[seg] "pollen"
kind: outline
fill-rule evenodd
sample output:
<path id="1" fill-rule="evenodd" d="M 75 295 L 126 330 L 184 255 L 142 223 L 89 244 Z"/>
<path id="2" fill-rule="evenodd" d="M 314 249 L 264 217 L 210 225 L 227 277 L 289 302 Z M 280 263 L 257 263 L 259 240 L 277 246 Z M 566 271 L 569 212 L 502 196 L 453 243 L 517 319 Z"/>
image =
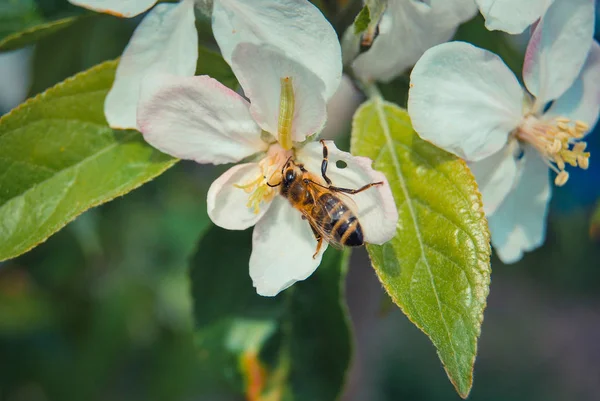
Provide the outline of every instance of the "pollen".
<path id="1" fill-rule="evenodd" d="M 243 184 L 234 184 L 234 187 L 244 190 L 249 195 L 246 207 L 252 210 L 254 214 L 260 213 L 260 208 L 263 204 L 271 202 L 277 193 L 277 188 L 272 186 L 280 182 L 281 174 L 281 156 L 277 154 L 266 157 L 259 162 L 260 173 L 249 181 Z"/>
<path id="2" fill-rule="evenodd" d="M 562 186 L 568 181 L 569 174 L 565 169 L 567 165 L 587 169 L 589 165 L 590 152 L 585 152 L 587 144 L 581 140 L 589 129 L 589 125 L 581 121 L 574 121 L 564 117 L 555 118 L 551 120 L 543 121 L 533 116 L 528 116 L 524 121 L 513 133 L 516 139 L 524 143 L 528 143 L 538 150 L 547 164 L 557 175 L 555 179 L 555 185 Z"/>

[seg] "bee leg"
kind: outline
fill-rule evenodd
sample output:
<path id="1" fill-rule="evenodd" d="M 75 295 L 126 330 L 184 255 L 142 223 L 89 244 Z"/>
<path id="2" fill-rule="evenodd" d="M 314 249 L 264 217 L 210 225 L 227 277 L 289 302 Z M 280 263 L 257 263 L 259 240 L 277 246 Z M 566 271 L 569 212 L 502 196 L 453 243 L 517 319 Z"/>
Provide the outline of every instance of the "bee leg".
<path id="1" fill-rule="evenodd" d="M 315 259 L 319 252 L 321 248 L 323 240 L 322 236 L 319 233 L 313 226 L 312 223 L 310 226 L 316 239 L 317 239 L 317 245 L 315 253 L 313 255 L 313 259 Z"/>
<path id="2" fill-rule="evenodd" d="M 339 187 L 330 186 L 329 189 L 335 192 L 341 192 L 351 194 L 356 194 L 364 191 L 374 186 L 379 185 L 383 185 L 383 182 L 374 182 L 376 183 L 371 183 L 363 186 L 363 187 L 356 189 L 341 188 Z"/>
<path id="3" fill-rule="evenodd" d="M 328 165 L 328 150 L 326 145 L 325 144 L 324 140 L 320 140 L 321 143 L 323 147 L 323 159 L 321 167 L 321 170 L 322 176 L 328 185 L 332 185 L 332 181 L 328 178 L 326 174 Z"/>
<path id="4" fill-rule="evenodd" d="M 323 240 L 323 238 L 319 236 L 317 239 L 317 245 L 315 253 L 313 255 L 313 259 L 315 259 L 319 252 L 322 246 Z"/>

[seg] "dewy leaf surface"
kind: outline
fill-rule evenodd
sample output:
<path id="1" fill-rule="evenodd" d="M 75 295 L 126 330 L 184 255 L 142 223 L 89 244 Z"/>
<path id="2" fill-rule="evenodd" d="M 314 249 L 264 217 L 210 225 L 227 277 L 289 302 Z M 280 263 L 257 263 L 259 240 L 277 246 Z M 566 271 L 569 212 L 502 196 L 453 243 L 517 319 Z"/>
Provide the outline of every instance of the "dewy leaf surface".
<path id="1" fill-rule="evenodd" d="M 161 153 L 148 145 L 137 131 L 115 131 L 108 126 L 103 115 L 103 101 L 113 82 L 117 61 L 102 64 L 65 81 L 23 104 L 0 119 L 0 261 L 16 256 L 32 248 L 84 211 L 128 192 L 160 174 L 175 163 L 175 159 Z"/>
<path id="2" fill-rule="evenodd" d="M 429 336 L 434 345 L 450 379 L 461 396 L 466 398 L 472 385 L 473 369 L 490 280 L 490 255 L 489 234 L 480 196 L 474 178 L 463 161 L 419 138 L 412 128 L 407 111 L 377 97 L 362 105 L 354 116 L 352 134 L 352 154 L 370 157 L 374 162 L 374 168 L 385 173 L 391 185 L 400 216 L 396 236 L 383 246 L 368 245 L 367 249 L 378 277 L 393 300 L 416 326 Z"/>
<path id="3" fill-rule="evenodd" d="M 249 276 L 249 259 L 251 251 L 251 231 L 229 231 L 213 226 L 203 237 L 192 260 L 190 271 L 194 309 L 196 341 L 201 368 L 197 376 L 207 392 L 221 390 L 238 394 L 243 393 L 251 400 L 333 401 L 339 397 L 350 361 L 351 345 L 349 326 L 343 291 L 347 264 L 347 255 L 332 249 L 327 251 L 320 266 L 312 276 L 272 298 L 257 295 Z"/>

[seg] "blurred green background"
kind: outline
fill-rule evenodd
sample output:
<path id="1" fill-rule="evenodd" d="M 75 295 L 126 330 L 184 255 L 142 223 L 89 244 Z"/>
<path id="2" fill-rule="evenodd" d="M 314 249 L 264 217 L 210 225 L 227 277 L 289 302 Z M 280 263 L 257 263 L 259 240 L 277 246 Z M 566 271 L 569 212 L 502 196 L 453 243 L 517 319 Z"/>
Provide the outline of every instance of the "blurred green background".
<path id="1" fill-rule="evenodd" d="M 235 395 L 214 392 L 203 374 L 211 367 L 203 365 L 194 344 L 188 263 L 202 234 L 210 227 L 205 208 L 206 189 L 222 170 L 181 162 L 160 177 L 129 194 L 87 212 L 31 252 L 0 264 L 0 401 L 71 400 L 237 400 Z M 599 129 L 590 136 L 591 168 L 586 172 L 574 172 L 567 186 L 554 189 L 546 244 L 514 265 L 506 266 L 494 258 L 491 290 L 481 337 L 471 400 L 600 400 L 600 238 L 589 234 L 596 201 L 600 196 L 600 167 L 593 155 L 600 155 Z M 347 296 L 355 332 L 355 354 L 343 401 L 458 400 L 429 340 L 394 307 L 390 306 L 361 248 L 352 255 L 347 283 Z M 28 95 L 34 95 L 77 72 L 120 55 L 139 19 L 125 20 L 93 14 L 39 42 L 30 52 L 32 69 Z M 518 42 L 508 42 L 504 36 L 486 32 L 479 17 L 459 30 L 458 37 L 498 51 L 516 71 L 520 67 Z M 407 78 L 400 78 L 382 90 L 390 99 L 404 104 Z M 324 1 L 319 4 L 339 29 L 349 15 L 332 15 L 340 3 Z M 77 11 L 58 0 L 42 2 L 41 14 Z M 198 23 L 205 43 L 212 46 L 208 21 Z M 347 132 L 336 141 L 347 144 Z M 211 260 L 203 261 L 204 268 L 211 269 Z"/>

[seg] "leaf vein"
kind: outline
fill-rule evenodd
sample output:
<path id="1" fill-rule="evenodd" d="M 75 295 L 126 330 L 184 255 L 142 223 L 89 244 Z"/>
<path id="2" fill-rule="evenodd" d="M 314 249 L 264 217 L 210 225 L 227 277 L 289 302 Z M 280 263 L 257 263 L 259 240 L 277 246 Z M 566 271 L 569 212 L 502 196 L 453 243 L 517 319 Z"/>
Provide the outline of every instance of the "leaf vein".
<path id="1" fill-rule="evenodd" d="M 62 172 L 67 171 L 70 169 L 75 169 L 79 168 L 82 164 L 87 162 L 93 160 L 103 154 L 108 152 L 119 145 L 123 142 L 126 141 L 135 135 L 137 133 L 134 131 L 126 134 L 118 140 L 110 144 L 104 148 L 76 162 L 76 163 L 66 167 L 56 172 L 58 174 Z M 56 174 L 34 184 L 24 191 L 18 194 L 16 194 L 11 198 L 7 199 L 4 204 L 11 200 L 21 196 L 25 196 L 28 192 L 33 190 L 38 186 L 54 178 Z M 3 205 L 0 205 L 0 209 L 1 209 Z"/>
<path id="2" fill-rule="evenodd" d="M 408 209 L 415 228 L 415 232 L 420 246 L 421 252 L 420 259 L 423 260 L 428 272 L 438 307 L 438 310 L 446 332 L 456 366 L 459 366 L 457 352 L 448 325 L 442 312 L 440 298 L 438 292 L 428 259 L 426 258 L 424 244 L 421 232 L 418 225 L 415 211 L 411 202 L 407 202 Z M 405 200 L 409 198 L 409 192 L 407 187 L 405 178 L 402 173 L 399 161 L 394 150 L 394 142 L 391 135 L 389 126 L 385 117 L 383 101 L 379 96 L 374 99 L 375 106 L 385 139 L 391 155 L 394 168 L 398 177 L 401 188 L 405 196 Z"/>

